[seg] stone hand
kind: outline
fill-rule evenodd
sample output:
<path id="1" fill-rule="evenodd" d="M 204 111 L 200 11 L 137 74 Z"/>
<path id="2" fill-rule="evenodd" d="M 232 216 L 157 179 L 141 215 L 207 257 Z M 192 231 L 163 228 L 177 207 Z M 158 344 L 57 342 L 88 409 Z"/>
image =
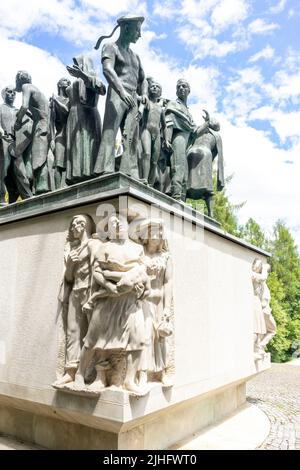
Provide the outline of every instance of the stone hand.
<path id="1" fill-rule="evenodd" d="M 207 111 L 203 109 L 204 115 L 203 114 L 203 119 L 207 122 L 211 121 L 210 120 L 210 116 L 208 112 L 209 111 Z"/>
<path id="2" fill-rule="evenodd" d="M 15 123 L 14 128 L 15 132 L 16 131 L 20 130 L 22 126 L 22 122 L 21 122 L 17 120 Z"/>
<path id="3" fill-rule="evenodd" d="M 166 140 L 163 145 L 164 149 L 170 154 L 173 152 L 173 148 L 171 143 L 170 142 Z"/>
<path id="4" fill-rule="evenodd" d="M 75 251 L 74 253 L 70 253 L 68 259 L 69 262 L 75 263 L 79 261 L 79 257 L 77 253 Z"/>
<path id="5" fill-rule="evenodd" d="M 131 94 L 125 91 L 120 94 L 120 97 L 125 103 L 128 107 L 129 108 L 131 108 L 135 107 L 135 101 Z"/>
<path id="6" fill-rule="evenodd" d="M 76 65 L 71 66 L 73 67 L 68 66 L 66 67 L 71 76 L 78 78 L 83 78 L 83 80 L 86 76 L 84 72 Z"/>

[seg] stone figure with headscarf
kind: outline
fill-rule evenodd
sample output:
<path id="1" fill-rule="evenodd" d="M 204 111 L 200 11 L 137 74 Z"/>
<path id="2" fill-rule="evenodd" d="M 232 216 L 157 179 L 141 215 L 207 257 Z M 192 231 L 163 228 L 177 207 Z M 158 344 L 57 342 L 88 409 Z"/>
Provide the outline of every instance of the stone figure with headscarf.
<path id="1" fill-rule="evenodd" d="M 101 139 L 101 121 L 99 112 L 97 107 L 99 95 L 104 95 L 106 91 L 105 85 L 98 79 L 92 60 L 88 57 L 84 55 L 80 55 L 73 59 L 74 65 L 66 68 L 70 74 L 77 78 L 67 90 L 69 98 L 69 112 L 66 131 L 66 182 L 69 185 L 92 178 L 93 170 L 98 152 Z"/>
<path id="2" fill-rule="evenodd" d="M 224 176 L 223 149 L 221 136 L 219 135 L 220 125 L 216 119 L 210 118 L 208 113 L 205 110 L 205 119 L 210 125 L 197 135 L 192 144 L 188 149 L 187 156 L 188 166 L 187 197 L 191 198 L 195 200 L 199 199 L 203 199 L 206 204 L 209 216 L 213 218 L 213 197 L 214 193 L 213 182 L 213 161 L 218 156 L 217 175 L 217 190 L 221 192 L 225 185 Z"/>
<path id="3" fill-rule="evenodd" d="M 95 174 L 115 173 L 115 146 L 118 130 L 121 129 L 124 145 L 124 152 L 121 158 L 120 171 L 139 180 L 138 161 L 138 140 L 139 136 L 138 115 L 138 96 L 142 95 L 141 102 L 147 102 L 147 94 L 148 86 L 139 56 L 130 49 L 130 43 L 135 43 L 141 35 L 141 25 L 145 18 L 139 16 L 127 15 L 118 19 L 117 24 L 110 36 L 101 36 L 94 48 L 98 49 L 103 39 L 110 38 L 119 26 L 120 28 L 120 36 L 116 42 L 105 44 L 102 50 L 102 59 L 103 73 L 109 84 L 105 110 L 102 139 L 95 167 Z"/>

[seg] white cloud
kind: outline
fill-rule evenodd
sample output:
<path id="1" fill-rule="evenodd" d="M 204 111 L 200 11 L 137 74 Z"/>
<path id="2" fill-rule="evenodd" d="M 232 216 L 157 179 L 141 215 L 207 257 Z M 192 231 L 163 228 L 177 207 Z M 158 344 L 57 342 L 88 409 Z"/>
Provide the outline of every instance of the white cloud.
<path id="1" fill-rule="evenodd" d="M 261 106 L 263 97 L 260 89 L 263 83 L 263 77 L 258 67 L 249 67 L 238 71 L 237 71 L 236 75 L 231 79 L 225 89 L 226 92 L 222 104 L 223 109 L 225 109 L 228 116 L 230 116 L 233 122 L 241 124 L 246 123 L 250 113 L 258 107 Z"/>
<path id="2" fill-rule="evenodd" d="M 279 25 L 275 23 L 268 23 L 264 20 L 259 18 L 249 24 L 248 29 L 248 31 L 252 34 L 266 34 L 271 32 L 279 28 Z"/>
<path id="3" fill-rule="evenodd" d="M 272 14 L 278 14 L 282 12 L 285 8 L 287 1 L 288 0 L 279 0 L 276 4 L 271 7 L 270 6 L 269 12 Z"/>
<path id="4" fill-rule="evenodd" d="M 191 93 L 189 99 L 190 102 L 200 102 L 202 107 L 214 112 L 217 107 L 217 98 L 219 93 L 217 80 L 219 73 L 214 67 L 204 67 L 192 65 L 184 69 L 178 65 L 178 63 L 167 56 L 163 55 L 151 48 L 150 44 L 154 34 L 146 30 L 136 45 L 131 47 L 142 57 L 142 62 L 146 75 L 153 76 L 162 86 L 163 92 L 163 96 L 172 99 L 176 98 L 176 80 L 183 77 L 189 81 L 191 88 Z M 194 119 L 197 120 L 197 115 Z"/>
<path id="5" fill-rule="evenodd" d="M 191 30 L 191 26 L 183 26 L 177 30 L 179 38 L 188 46 L 192 49 L 194 59 L 202 59 L 208 56 L 217 57 L 223 57 L 240 49 L 241 45 L 239 42 L 232 42 L 226 41 L 220 42 L 216 39 L 212 37 L 200 37 L 198 30 Z"/>
<path id="6" fill-rule="evenodd" d="M 228 190 L 232 202 L 237 203 L 247 201 L 239 213 L 240 222 L 244 223 L 249 217 L 253 218 L 265 228 L 270 229 L 277 219 L 284 218 L 290 227 L 299 226 L 300 209 L 297 202 L 300 168 L 300 143 L 289 150 L 277 149 L 265 133 L 254 129 L 248 126 L 235 126 L 230 123 L 225 115 L 221 119 L 221 127 L 224 146 L 224 156 L 227 175 L 234 174 Z M 299 245 L 300 245 L 300 231 L 293 231 Z M 293 161 L 293 164 L 287 164 L 286 161 Z"/>
<path id="7" fill-rule="evenodd" d="M 0 38 L 1 62 L 6 65 L 0 69 L 0 85 L 1 91 L 6 85 L 15 83 L 15 76 L 18 70 L 26 70 L 32 75 L 33 83 L 47 96 L 51 96 L 57 89 L 56 85 L 59 79 L 64 76 L 69 76 L 65 67 L 57 58 L 43 50 L 19 41 Z M 16 104 L 20 105 L 21 94 L 18 94 L 18 100 Z"/>
<path id="8" fill-rule="evenodd" d="M 300 102 L 300 70 L 295 73 L 291 73 L 286 70 L 281 70 L 276 72 L 273 78 L 272 83 L 264 84 L 264 90 L 267 95 L 272 99 L 272 101 L 280 106 L 286 106 L 287 104 L 291 104 L 298 105 Z"/>
<path id="9" fill-rule="evenodd" d="M 240 22 L 246 18 L 248 14 L 249 8 L 248 2 L 244 0 L 222 0 L 214 9 L 212 13 L 211 18 L 213 23 L 220 31 L 225 29 L 232 25 Z"/>
<path id="10" fill-rule="evenodd" d="M 249 61 L 250 63 L 254 63 L 262 59 L 271 59 L 274 57 L 275 51 L 270 45 L 268 45 L 260 51 L 250 57 Z"/>
<path id="11" fill-rule="evenodd" d="M 110 16 L 114 16 L 123 13 L 132 13 L 136 14 L 145 13 L 146 7 L 145 3 L 138 0 L 123 0 L 103 1 L 99 2 L 99 0 L 81 0 L 82 7 L 88 6 L 92 7 L 96 10 L 103 12 Z"/>
<path id="12" fill-rule="evenodd" d="M 38 0 L 26 0 L 26 7 L 18 0 L 10 0 L 10 2 L 1 2 L 0 7 L 0 14 L 1 22 L 0 31 L 2 36 L 14 38 L 21 38 L 32 28 L 43 30 L 53 35 L 57 34 L 69 41 L 77 44 L 81 44 L 85 41 L 94 41 L 99 35 L 99 27 L 92 23 L 90 19 L 90 11 L 76 8 L 76 3 L 72 0 L 43 0 L 43 3 Z M 22 9 L 22 14 L 15 13 L 20 10 L 20 5 Z M 101 26 L 105 27 L 105 24 Z"/>
<path id="13" fill-rule="evenodd" d="M 153 8 L 153 15 L 155 15 L 166 19 L 170 19 L 178 13 L 178 0 L 165 0 L 163 3 L 159 1 L 155 1 Z"/>
<path id="14" fill-rule="evenodd" d="M 279 136 L 282 143 L 285 143 L 288 138 L 294 138 L 294 141 L 300 140 L 299 126 L 300 118 L 300 111 L 288 112 L 284 112 L 278 109 L 274 109 L 273 107 L 269 106 L 265 106 L 252 111 L 249 117 L 249 120 L 264 120 L 269 121 L 276 131 Z"/>

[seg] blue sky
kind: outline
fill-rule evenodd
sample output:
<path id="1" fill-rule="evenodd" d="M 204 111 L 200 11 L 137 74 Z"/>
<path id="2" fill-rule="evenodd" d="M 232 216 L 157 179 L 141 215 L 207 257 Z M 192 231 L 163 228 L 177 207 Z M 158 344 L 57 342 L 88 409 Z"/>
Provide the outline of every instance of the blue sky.
<path id="1" fill-rule="evenodd" d="M 65 65 L 71 63 L 73 56 L 84 51 L 91 54 L 100 74 L 100 55 L 92 49 L 98 36 L 110 32 L 118 17 L 129 12 L 144 14 L 143 36 L 134 47 L 141 57 L 146 72 L 162 83 L 164 96 L 174 98 L 176 79 L 184 75 L 191 83 L 190 108 L 195 120 L 200 123 L 203 107 L 216 115 L 221 123 L 227 174 L 235 174 L 228 190 L 233 202 L 247 201 L 239 214 L 242 223 L 252 216 L 268 230 L 278 218 L 284 219 L 292 229 L 295 237 L 300 245 L 299 194 L 300 156 L 300 46 L 299 35 L 300 23 L 299 0 L 169 0 L 165 1 L 105 0 L 11 0 L 0 4 L 0 40 L 2 59 L 0 78 L 1 87 L 13 82 L 16 71 L 22 68 L 30 71 L 37 86 L 48 95 L 55 92 L 57 79 L 66 74 Z M 104 100 L 99 104 L 103 113 Z"/>

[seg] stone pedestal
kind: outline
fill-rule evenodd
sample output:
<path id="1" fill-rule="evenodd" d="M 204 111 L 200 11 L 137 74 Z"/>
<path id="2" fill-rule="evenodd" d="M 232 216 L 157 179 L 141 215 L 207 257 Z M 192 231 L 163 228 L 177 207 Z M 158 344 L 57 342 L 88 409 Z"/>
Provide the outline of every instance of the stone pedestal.
<path id="1" fill-rule="evenodd" d="M 269 367 L 269 357 L 255 363 L 253 355 L 253 292 L 251 278 L 251 265 L 255 256 L 265 260 L 267 253 L 223 232 L 217 224 L 180 203 L 121 174 L 103 177 L 0 209 L 0 245 L 1 255 L 0 278 L 0 431 L 54 449 L 164 449 L 237 409 L 245 400 L 245 383 L 252 375 Z M 124 391 L 107 389 L 95 398 L 74 395 L 52 389 L 56 377 L 59 343 L 58 294 L 62 276 L 64 243 L 70 219 L 76 214 L 89 213 L 97 223 L 108 203 L 122 211 L 127 210 L 131 217 L 136 215 L 160 217 L 165 221 L 174 268 L 174 305 L 175 315 L 174 368 L 174 386 L 166 389 L 157 383 L 152 386 L 149 393 L 141 398 Z"/>

